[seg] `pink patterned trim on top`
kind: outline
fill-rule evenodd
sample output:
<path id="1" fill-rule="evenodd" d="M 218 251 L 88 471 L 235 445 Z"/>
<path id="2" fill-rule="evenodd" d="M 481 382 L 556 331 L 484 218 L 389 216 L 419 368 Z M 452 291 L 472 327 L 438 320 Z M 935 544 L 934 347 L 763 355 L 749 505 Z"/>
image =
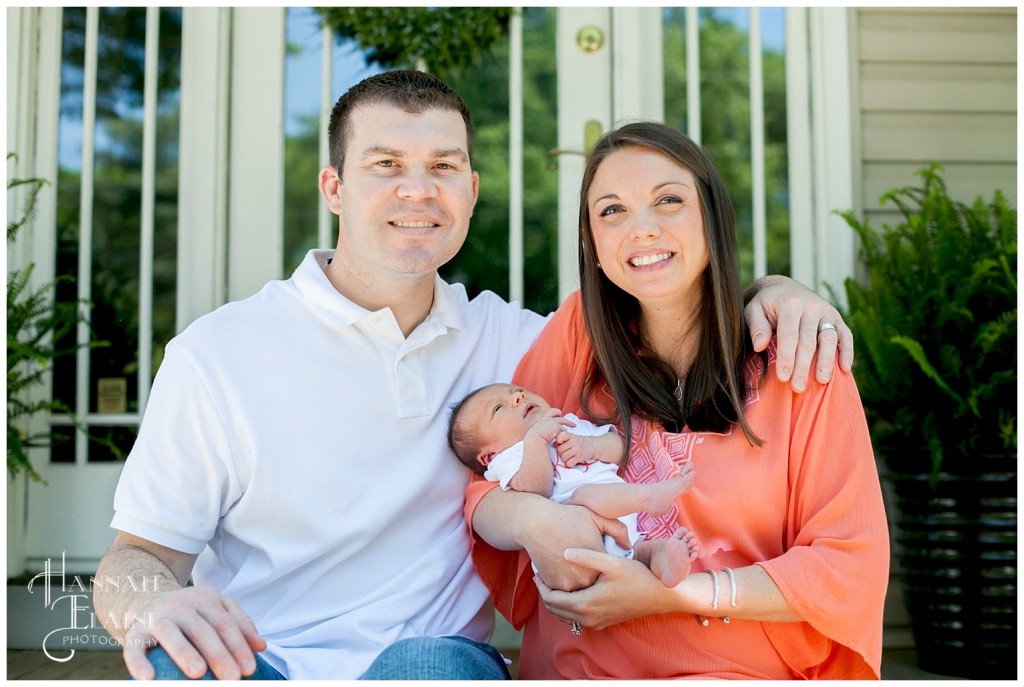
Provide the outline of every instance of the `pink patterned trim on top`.
<path id="1" fill-rule="evenodd" d="M 693 459 L 696 447 L 703 443 L 706 436 L 728 436 L 736 429 L 734 424 L 724 433 L 684 431 L 678 434 L 672 433 L 634 416 L 632 420 L 632 445 L 628 465 L 623 477 L 630 483 L 649 483 L 661 481 L 677 474 L 685 462 Z M 646 539 L 669 538 L 681 524 L 678 507 L 674 504 L 669 511 L 657 517 L 644 512 L 638 513 L 638 531 L 646 533 Z M 761 363 L 757 357 L 752 357 L 744 366 L 743 371 L 748 381 L 748 395 L 744 405 L 749 406 L 761 399 L 759 386 Z M 776 347 L 774 337 L 767 351 L 769 370 L 776 360 Z"/>

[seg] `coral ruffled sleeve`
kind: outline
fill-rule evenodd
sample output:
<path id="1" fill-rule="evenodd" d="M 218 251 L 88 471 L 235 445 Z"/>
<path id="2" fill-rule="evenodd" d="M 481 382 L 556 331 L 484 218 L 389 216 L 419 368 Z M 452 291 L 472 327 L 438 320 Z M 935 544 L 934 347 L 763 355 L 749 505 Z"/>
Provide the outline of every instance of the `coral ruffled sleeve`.
<path id="1" fill-rule="evenodd" d="M 579 292 L 574 292 L 553 316 L 517 369 L 512 381 L 545 398 L 552 407 L 561 408 L 563 412 L 579 412 L 579 394 L 589 370 L 590 346 L 581 320 Z M 472 530 L 472 557 L 477 570 L 495 600 L 496 607 L 518 630 L 538 607 L 539 599 L 528 555 L 522 551 L 502 551 L 494 548 Z M 498 483 L 486 481 L 475 475 L 466 492 L 465 519 L 470 525 L 477 506 L 483 498 Z"/>
<path id="2" fill-rule="evenodd" d="M 790 430 L 789 499 L 786 505 L 785 554 L 759 564 L 768 572 L 790 604 L 812 628 L 802 623 L 764 623 L 765 630 L 788 664 L 803 677 L 822 679 L 878 678 L 881 658 L 882 611 L 888 579 L 889 552 L 887 527 L 878 477 L 860 398 L 851 374 L 837 370 L 830 384 L 813 386 L 807 393 L 794 396 Z"/>

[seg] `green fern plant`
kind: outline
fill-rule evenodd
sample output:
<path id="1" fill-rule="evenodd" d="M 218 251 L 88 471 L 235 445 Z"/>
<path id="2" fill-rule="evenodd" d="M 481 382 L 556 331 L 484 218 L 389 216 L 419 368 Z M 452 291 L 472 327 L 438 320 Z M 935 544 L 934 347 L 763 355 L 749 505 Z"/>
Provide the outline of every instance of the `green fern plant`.
<path id="1" fill-rule="evenodd" d="M 30 420 L 39 413 L 73 414 L 72 410 L 58 400 L 50 399 L 32 400 L 32 390 L 43 384 L 55 358 L 74 354 L 81 346 L 76 343 L 61 346 L 80 323 L 85 321 L 83 302 L 59 302 L 54 297 L 58 283 L 74 280 L 67 274 L 33 289 L 29 284 L 36 264 L 30 263 L 26 268 L 12 270 L 7 277 L 7 464 L 9 477 L 24 471 L 33 481 L 45 482 L 32 465 L 28 453 L 31 448 L 48 447 L 64 437 L 49 431 L 30 432 Z M 7 244 L 15 240 L 18 233 L 33 217 L 41 189 L 50 182 L 37 178 L 9 178 L 7 184 L 9 201 L 12 189 L 25 186 L 27 190 L 21 217 L 7 224 Z M 106 342 L 91 342 L 88 347 L 103 346 Z M 13 153 L 8 153 L 8 159 L 15 157 Z"/>
<path id="2" fill-rule="evenodd" d="M 919 171 L 924 186 L 893 189 L 881 198 L 882 204 L 893 202 L 903 217 L 898 224 L 876 231 L 849 212 L 839 213 L 860 238 L 859 258 L 865 270 L 864 280 L 846 279 L 845 290 L 848 305 L 843 316 L 854 332 L 858 353 L 854 370 L 876 447 L 894 472 L 930 473 L 933 484 L 943 469 L 970 474 L 972 457 L 993 454 L 1015 454 L 1017 441 L 1016 390 L 1017 345 L 1016 214 L 999 190 L 989 203 L 980 198 L 970 205 L 952 200 L 940 175 L 940 164 Z"/>

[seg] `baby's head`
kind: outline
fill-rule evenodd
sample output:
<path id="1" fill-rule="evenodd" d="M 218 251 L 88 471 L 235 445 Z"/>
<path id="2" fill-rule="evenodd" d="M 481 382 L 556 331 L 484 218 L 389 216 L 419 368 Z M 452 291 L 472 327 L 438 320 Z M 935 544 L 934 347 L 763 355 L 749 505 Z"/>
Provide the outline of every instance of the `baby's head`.
<path id="1" fill-rule="evenodd" d="M 448 431 L 449 444 L 461 462 L 478 474 L 483 474 L 494 455 L 523 440 L 529 429 L 545 416 L 550 407 L 544 399 L 519 387 L 507 384 L 492 384 L 474 391 L 452 407 Z"/>

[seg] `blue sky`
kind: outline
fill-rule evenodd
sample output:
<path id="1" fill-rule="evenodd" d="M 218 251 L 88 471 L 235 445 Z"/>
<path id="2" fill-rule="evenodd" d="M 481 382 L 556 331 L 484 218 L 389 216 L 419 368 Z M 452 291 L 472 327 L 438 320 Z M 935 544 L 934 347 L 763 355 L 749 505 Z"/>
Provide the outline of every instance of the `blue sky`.
<path id="1" fill-rule="evenodd" d="M 319 16 L 310 8 L 293 7 L 288 9 L 286 39 L 289 44 L 303 47 L 301 53 L 290 55 L 286 62 L 285 73 L 286 133 L 291 134 L 296 133 L 299 127 L 295 114 L 317 114 L 320 106 L 321 62 L 321 45 Z M 362 79 L 381 70 L 375 66 L 368 67 L 359 46 L 350 41 L 340 45 L 336 39 L 333 46 L 332 100 L 340 96 L 343 92 Z"/>

